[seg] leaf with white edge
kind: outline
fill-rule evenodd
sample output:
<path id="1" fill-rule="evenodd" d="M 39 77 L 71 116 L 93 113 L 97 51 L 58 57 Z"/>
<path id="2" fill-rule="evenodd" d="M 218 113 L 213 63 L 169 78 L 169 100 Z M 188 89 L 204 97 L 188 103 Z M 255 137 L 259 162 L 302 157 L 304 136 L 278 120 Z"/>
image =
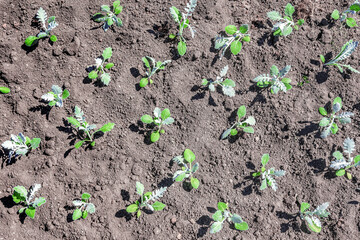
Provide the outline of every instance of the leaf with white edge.
<path id="1" fill-rule="evenodd" d="M 173 122 L 174 124 L 174 119 L 171 117 L 166 118 L 163 122 L 163 124 L 168 125 L 172 124 Z"/>
<path id="2" fill-rule="evenodd" d="M 180 155 L 175 157 L 171 160 L 177 163 L 179 165 L 185 164 L 184 163 L 184 159 L 182 155 Z"/>
<path id="3" fill-rule="evenodd" d="M 229 68 L 227 64 L 220 72 L 220 77 L 224 77 L 227 73 Z"/>
<path id="4" fill-rule="evenodd" d="M 175 7 L 173 5 L 170 9 L 170 11 L 171 15 L 175 22 L 180 24 L 181 18 L 182 18 L 181 15 L 180 11 Z"/>
<path id="5" fill-rule="evenodd" d="M 45 101 L 49 102 L 55 100 L 55 98 L 54 94 L 50 93 L 49 93 L 42 95 L 41 98 L 42 99 Z"/>
<path id="6" fill-rule="evenodd" d="M 161 109 L 157 107 L 155 108 L 153 113 L 155 117 L 159 118 L 161 115 Z"/>
<path id="7" fill-rule="evenodd" d="M 223 215 L 221 210 L 216 211 L 212 216 L 212 218 L 214 221 L 221 222 L 223 219 Z"/>
<path id="8" fill-rule="evenodd" d="M 344 158 L 342 153 L 339 151 L 337 151 L 333 153 L 333 157 L 334 157 L 338 160 L 340 160 Z"/>
<path id="9" fill-rule="evenodd" d="M 138 195 L 142 196 L 144 192 L 144 185 L 142 183 L 138 182 L 136 182 L 136 191 Z"/>
<path id="10" fill-rule="evenodd" d="M 222 90 L 225 96 L 226 95 L 230 97 L 234 97 L 235 95 L 235 91 L 233 87 L 225 86 L 224 87 L 223 85 Z"/>
<path id="11" fill-rule="evenodd" d="M 198 163 L 194 164 L 194 165 L 191 170 L 193 174 L 194 173 L 199 169 L 199 163 Z"/>
<path id="12" fill-rule="evenodd" d="M 47 15 L 45 10 L 41 7 L 40 7 L 37 13 L 37 14 L 36 18 L 45 26 Z"/>
<path id="13" fill-rule="evenodd" d="M 358 45 L 359 42 L 357 41 L 353 42 L 353 40 L 350 40 L 343 46 L 341 52 L 332 60 L 325 64 L 326 65 L 333 64 L 343 60 L 349 57 L 355 50 Z"/>
<path id="14" fill-rule="evenodd" d="M 110 12 L 110 7 L 107 5 L 102 5 L 101 8 L 101 10 L 106 12 Z"/>
<path id="15" fill-rule="evenodd" d="M 109 73 L 103 73 L 101 76 L 101 81 L 102 81 L 104 85 L 108 85 L 111 80 L 111 77 Z"/>
<path id="16" fill-rule="evenodd" d="M 265 190 L 267 187 L 267 183 L 266 179 L 263 179 L 260 187 L 260 190 Z"/>
<path id="17" fill-rule="evenodd" d="M 233 214 L 231 218 L 231 221 L 234 223 L 242 223 L 243 222 L 242 218 L 238 215 L 237 214 Z"/>
<path id="18" fill-rule="evenodd" d="M 230 128 L 231 129 L 227 129 L 221 136 L 221 138 L 222 140 L 226 138 L 230 135 L 232 129 Z"/>
<path id="19" fill-rule="evenodd" d="M 323 117 L 319 124 L 319 126 L 324 127 L 329 125 L 330 121 L 328 118 L 324 117 L 324 119 Z"/>
<path id="20" fill-rule="evenodd" d="M 287 171 L 281 170 L 277 170 L 275 171 L 274 171 L 273 175 L 274 175 L 278 177 L 284 176 L 286 172 Z"/>
<path id="21" fill-rule="evenodd" d="M 222 222 L 215 222 L 211 225 L 210 230 L 210 232 L 211 234 L 219 232 L 222 228 Z"/>
<path id="22" fill-rule="evenodd" d="M 83 201 L 79 200 L 75 200 L 72 202 L 74 206 L 78 207 L 82 205 L 83 203 Z"/>
<path id="23" fill-rule="evenodd" d="M 288 65 L 286 66 L 282 69 L 280 70 L 279 75 L 280 78 L 284 77 L 291 69 L 291 65 Z"/>
<path id="24" fill-rule="evenodd" d="M 52 88 L 52 92 L 57 95 L 62 93 L 62 91 L 61 87 L 60 87 L 57 85 L 53 85 Z"/>
<path id="25" fill-rule="evenodd" d="M 269 74 L 263 74 L 258 76 L 251 81 L 255 82 L 271 82 L 272 78 Z"/>
<path id="26" fill-rule="evenodd" d="M 251 127 L 243 127 L 243 131 L 246 133 L 250 133 L 253 134 L 254 133 L 254 129 Z"/>
<path id="27" fill-rule="evenodd" d="M 309 228 L 313 231 L 317 233 L 319 233 L 321 231 L 321 225 L 320 221 L 314 216 L 305 216 L 305 219 L 307 223 Z M 320 227 L 319 225 L 320 222 Z"/>
<path id="28" fill-rule="evenodd" d="M 95 205 L 91 203 L 88 203 L 86 206 L 85 212 L 86 211 L 91 214 L 96 212 L 94 211 L 96 210 L 95 207 Z"/>
<path id="29" fill-rule="evenodd" d="M 341 110 L 341 106 L 340 103 L 335 103 L 332 108 L 334 114 L 335 113 L 336 113 L 340 111 Z"/>
<path id="30" fill-rule="evenodd" d="M 326 202 L 320 205 L 315 209 L 314 214 L 320 217 L 326 217 L 331 214 L 325 210 L 329 207 L 329 203 L 327 202 Z"/>
<path id="31" fill-rule="evenodd" d="M 272 11 L 267 13 L 268 18 L 269 18 L 274 21 L 277 21 L 282 19 L 282 18 L 279 12 L 275 11 Z"/>
<path id="32" fill-rule="evenodd" d="M 214 92 L 215 90 L 215 85 L 212 83 L 210 83 L 208 87 L 210 91 Z"/>
<path id="33" fill-rule="evenodd" d="M 167 188 L 168 187 L 162 187 L 158 189 L 156 189 L 156 190 L 152 192 L 151 197 L 152 199 L 157 200 L 162 197 L 163 197 L 163 195 L 165 192 Z"/>
<path id="34" fill-rule="evenodd" d="M 15 192 L 22 198 L 26 199 L 28 193 L 25 187 L 21 186 L 16 186 L 15 188 L 14 186 L 14 190 L 13 188 L 14 192 Z"/>
<path id="35" fill-rule="evenodd" d="M 247 123 L 252 126 L 256 124 L 256 121 L 254 117 L 252 116 L 250 116 L 243 122 Z"/>
<path id="36" fill-rule="evenodd" d="M 36 198 L 32 204 L 35 208 L 40 206 L 46 203 L 46 199 L 43 197 L 38 197 L 40 198 Z"/>

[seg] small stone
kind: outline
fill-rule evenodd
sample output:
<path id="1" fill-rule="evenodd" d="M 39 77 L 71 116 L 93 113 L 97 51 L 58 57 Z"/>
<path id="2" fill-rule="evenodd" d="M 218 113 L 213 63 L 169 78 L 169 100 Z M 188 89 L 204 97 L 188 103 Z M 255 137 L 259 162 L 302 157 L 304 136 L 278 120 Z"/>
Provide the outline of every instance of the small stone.
<path id="1" fill-rule="evenodd" d="M 154 234 L 157 235 L 161 232 L 160 228 L 156 227 L 154 230 Z"/>
<path id="2" fill-rule="evenodd" d="M 331 92 L 328 93 L 329 98 L 333 98 L 334 96 L 335 95 Z"/>
<path id="3" fill-rule="evenodd" d="M 52 163 L 49 159 L 47 162 L 46 160 L 46 165 L 50 168 L 54 165 Z"/>
<path id="4" fill-rule="evenodd" d="M 54 229 L 54 227 L 52 223 L 51 222 L 47 222 L 45 225 L 45 231 L 50 231 Z"/>
<path id="5" fill-rule="evenodd" d="M 257 136 L 254 138 L 255 142 L 258 142 L 260 138 Z"/>
<path id="6" fill-rule="evenodd" d="M 321 40 L 324 43 L 331 43 L 332 39 L 332 36 L 331 31 L 324 29 L 323 31 L 322 29 Z"/>
<path id="7" fill-rule="evenodd" d="M 177 235 L 177 239 L 182 239 L 182 236 L 179 232 Z"/>
<path id="8" fill-rule="evenodd" d="M 12 190 L 11 188 L 7 188 L 7 192 L 9 193 L 13 191 Z"/>
<path id="9" fill-rule="evenodd" d="M 44 152 L 45 155 L 49 156 L 53 156 L 55 152 L 54 150 L 50 149 L 46 149 Z"/>
<path id="10" fill-rule="evenodd" d="M 194 61 L 200 58 L 201 54 L 201 52 L 197 50 L 196 50 L 193 55 L 192 57 L 192 61 Z"/>
<path id="11" fill-rule="evenodd" d="M 95 185 L 95 190 L 98 191 L 102 190 L 101 189 L 101 186 L 97 185 L 96 187 Z"/>
<path id="12" fill-rule="evenodd" d="M 193 219 L 191 219 L 188 221 L 192 224 L 195 224 L 197 222 Z"/>
<path id="13" fill-rule="evenodd" d="M 224 106 L 227 111 L 229 111 L 233 109 L 234 108 L 234 104 L 232 99 L 228 98 L 224 101 Z"/>
<path id="14" fill-rule="evenodd" d="M 174 224 L 175 224 L 177 220 L 174 216 L 172 219 L 171 217 L 171 223 Z"/>
<path id="15" fill-rule="evenodd" d="M 60 50 L 56 48 L 57 49 L 53 49 L 53 53 L 52 51 L 53 56 L 58 56 L 62 53 L 61 52 Z"/>
<path id="16" fill-rule="evenodd" d="M 142 168 L 138 165 L 134 165 L 132 169 L 132 173 L 136 176 L 141 176 L 142 174 Z"/>

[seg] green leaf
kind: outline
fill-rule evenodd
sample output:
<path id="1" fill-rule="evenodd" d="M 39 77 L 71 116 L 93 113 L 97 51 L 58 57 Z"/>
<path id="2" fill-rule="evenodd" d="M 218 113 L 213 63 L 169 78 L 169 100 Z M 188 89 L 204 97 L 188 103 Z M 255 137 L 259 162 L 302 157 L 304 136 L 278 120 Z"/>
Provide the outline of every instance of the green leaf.
<path id="1" fill-rule="evenodd" d="M 114 127 L 115 125 L 115 123 L 108 123 L 104 125 L 97 131 L 100 131 L 104 133 L 111 131 Z"/>
<path id="2" fill-rule="evenodd" d="M 282 19 L 282 18 L 279 12 L 275 11 L 272 11 L 267 13 L 268 18 L 269 18 L 274 21 L 277 21 Z"/>
<path id="3" fill-rule="evenodd" d="M 338 20 L 340 17 L 339 11 L 336 9 L 332 12 L 331 16 L 334 20 Z"/>
<path id="4" fill-rule="evenodd" d="M 196 157 L 194 153 L 189 149 L 185 149 L 184 154 L 184 158 L 188 163 L 192 163 L 195 159 Z"/>
<path id="5" fill-rule="evenodd" d="M 261 162 L 263 166 L 266 166 L 267 162 L 268 163 L 270 156 L 269 158 L 269 154 L 263 154 L 262 159 L 261 157 Z"/>
<path id="6" fill-rule="evenodd" d="M 357 155 L 354 159 L 354 164 L 358 164 L 360 161 L 360 155 Z"/>
<path id="7" fill-rule="evenodd" d="M 342 106 L 342 99 L 340 97 L 336 97 L 333 102 L 333 106 L 334 105 L 337 103 L 341 104 L 340 105 L 340 109 Z"/>
<path id="8" fill-rule="evenodd" d="M 78 149 L 82 146 L 85 141 L 83 140 L 78 142 L 73 146 L 77 149 Z"/>
<path id="9" fill-rule="evenodd" d="M 62 98 L 63 100 L 69 97 L 70 95 L 69 91 L 66 89 L 63 91 Z"/>
<path id="10" fill-rule="evenodd" d="M 212 215 L 212 219 L 215 221 L 220 222 L 223 220 L 223 216 L 222 211 L 219 210 L 217 211 Z"/>
<path id="11" fill-rule="evenodd" d="M 133 204 L 129 205 L 126 209 L 126 212 L 130 213 L 134 213 L 134 212 L 138 211 L 139 208 L 137 204 Z"/>
<path id="12" fill-rule="evenodd" d="M 301 213 L 303 213 L 308 209 L 310 208 L 310 204 L 305 202 L 302 202 L 301 205 L 300 209 Z"/>
<path id="13" fill-rule="evenodd" d="M 176 182 L 180 182 L 183 181 L 186 176 L 186 173 L 181 173 L 183 174 L 179 174 L 175 179 Z"/>
<path id="14" fill-rule="evenodd" d="M 208 84 L 208 80 L 206 79 L 202 79 L 202 85 L 205 86 Z"/>
<path id="15" fill-rule="evenodd" d="M 337 175 L 335 176 L 342 176 L 346 173 L 345 169 L 341 169 L 337 170 L 335 174 Z"/>
<path id="16" fill-rule="evenodd" d="M 231 43 L 231 48 L 230 46 L 231 52 L 235 55 L 236 55 L 240 52 L 242 47 L 242 43 L 239 41 L 235 41 Z"/>
<path id="17" fill-rule="evenodd" d="M 20 209 L 19 209 L 18 213 L 21 214 L 23 213 L 26 208 L 24 207 Z"/>
<path id="18" fill-rule="evenodd" d="M 82 214 L 82 218 L 85 219 L 86 219 L 86 218 L 88 215 L 88 211 L 85 210 Z"/>
<path id="19" fill-rule="evenodd" d="M 249 228 L 248 224 L 245 222 L 241 222 L 243 223 L 235 223 L 234 225 L 237 230 L 244 231 L 248 230 Z"/>
<path id="20" fill-rule="evenodd" d="M 338 160 L 343 159 L 343 155 L 340 151 L 336 151 L 332 154 L 333 156 L 334 157 Z"/>
<path id="21" fill-rule="evenodd" d="M 80 124 L 77 119 L 76 119 L 72 117 L 67 117 L 67 121 L 71 124 L 78 128 L 80 125 Z"/>
<path id="22" fill-rule="evenodd" d="M 52 35 L 51 34 L 50 39 L 52 42 L 56 42 L 57 40 L 57 36 L 56 35 Z"/>
<path id="23" fill-rule="evenodd" d="M 170 117 L 171 115 L 170 110 L 168 108 L 164 109 L 161 113 L 161 117 L 163 121 L 164 120 Z"/>
<path id="24" fill-rule="evenodd" d="M 166 206 L 166 205 L 160 202 L 156 201 L 153 205 L 152 203 L 152 207 L 153 207 L 155 211 L 159 211 L 163 210 Z"/>
<path id="25" fill-rule="evenodd" d="M 91 196 L 89 193 L 83 193 L 81 197 L 82 200 L 85 201 L 89 200 Z"/>
<path id="26" fill-rule="evenodd" d="M 294 29 L 290 26 L 286 26 L 286 28 L 285 26 L 282 32 L 283 36 L 287 36 L 291 34 L 293 30 Z"/>
<path id="27" fill-rule="evenodd" d="M 253 127 L 245 127 L 244 126 L 243 131 L 247 133 L 252 133 L 250 134 L 254 133 L 254 131 Z"/>
<path id="28" fill-rule="evenodd" d="M 239 28 L 239 30 L 242 34 L 246 34 L 247 33 L 249 29 L 249 25 L 245 24 L 241 25 Z"/>
<path id="29" fill-rule="evenodd" d="M 88 75 L 88 78 L 93 79 L 97 79 L 98 75 L 96 70 L 91 71 Z"/>
<path id="30" fill-rule="evenodd" d="M 215 222 L 211 225 L 210 230 L 210 232 L 211 234 L 219 232 L 222 228 L 222 222 Z"/>
<path id="31" fill-rule="evenodd" d="M 104 61 L 110 58 L 111 58 L 112 54 L 112 49 L 113 48 L 109 47 L 107 48 L 103 51 L 103 52 L 102 56 L 104 60 Z"/>
<path id="32" fill-rule="evenodd" d="M 300 26 L 304 24 L 305 20 L 304 19 L 300 19 L 297 21 L 297 25 Z M 297 28 L 297 30 L 298 30 L 298 29 Z"/>
<path id="33" fill-rule="evenodd" d="M 56 105 L 56 101 L 54 100 L 55 101 L 50 101 L 49 103 L 49 107 L 50 106 L 52 107 Z"/>
<path id="34" fill-rule="evenodd" d="M 32 207 L 28 207 L 25 211 L 25 214 L 31 218 L 34 219 L 35 215 L 36 209 Z"/>
<path id="35" fill-rule="evenodd" d="M 6 87 L 0 87 L 0 91 L 1 93 L 6 94 L 10 92 L 10 89 Z"/>
<path id="36" fill-rule="evenodd" d="M 231 129 L 230 134 L 232 136 L 234 136 L 238 134 L 238 131 L 235 129 Z"/>
<path id="37" fill-rule="evenodd" d="M 116 7 L 120 6 L 120 0 L 117 0 L 113 2 L 113 9 L 118 8 Z"/>
<path id="38" fill-rule="evenodd" d="M 112 68 L 114 65 L 114 63 L 109 63 L 107 64 L 106 64 L 105 68 L 108 69 Z"/>
<path id="39" fill-rule="evenodd" d="M 102 12 L 103 11 L 109 12 L 110 11 L 110 7 L 107 5 L 102 5 L 101 8 Z"/>
<path id="40" fill-rule="evenodd" d="M 319 124 L 319 126 L 323 127 L 328 126 L 330 122 L 328 118 L 324 117 L 324 119 L 323 117 Z"/>
<path id="41" fill-rule="evenodd" d="M 356 3 L 350 6 L 350 10 L 353 11 L 357 12 L 360 11 L 360 4 L 358 3 Z"/>
<path id="42" fill-rule="evenodd" d="M 280 81 L 283 82 L 284 84 L 288 84 L 291 83 L 291 79 L 289 78 L 284 78 Z"/>
<path id="43" fill-rule="evenodd" d="M 169 37 L 171 39 L 175 39 L 176 37 L 176 35 L 174 34 L 170 34 Z"/>
<path id="44" fill-rule="evenodd" d="M 251 37 L 249 36 L 244 36 L 242 39 L 242 41 L 246 42 L 250 42 L 251 41 Z"/>
<path id="45" fill-rule="evenodd" d="M 257 172 L 252 174 L 253 177 L 257 177 L 261 176 L 261 172 Z"/>
<path id="46" fill-rule="evenodd" d="M 221 138 L 222 140 L 228 137 L 229 135 L 230 134 L 231 134 L 232 129 L 230 129 L 232 128 L 228 129 L 224 132 L 223 133 L 221 136 Z"/>
<path id="47" fill-rule="evenodd" d="M 225 27 L 225 30 L 227 34 L 232 35 L 236 33 L 237 31 L 237 27 L 233 25 L 229 25 Z"/>
<path id="48" fill-rule="evenodd" d="M 13 199 L 15 203 L 19 203 L 21 201 L 25 201 L 28 193 L 25 187 L 21 186 L 17 186 L 13 188 L 14 193 L 13 194 Z"/>
<path id="49" fill-rule="evenodd" d="M 223 86 L 235 87 L 235 82 L 233 80 L 229 79 L 225 79 L 222 83 Z"/>
<path id="50" fill-rule="evenodd" d="M 285 8 L 285 14 L 290 17 L 292 16 L 295 11 L 295 8 L 289 3 L 288 3 Z"/>
<path id="51" fill-rule="evenodd" d="M 237 115 L 239 119 L 243 118 L 246 114 L 246 108 L 243 104 L 242 107 L 241 105 L 237 111 Z"/>
<path id="52" fill-rule="evenodd" d="M 336 134 L 338 130 L 338 125 L 335 123 L 333 123 L 331 127 L 331 132 L 334 134 Z"/>
<path id="53" fill-rule="evenodd" d="M 79 209 L 75 209 L 72 215 L 72 220 L 74 221 L 80 218 L 81 218 L 82 214 L 81 210 Z"/>
<path id="54" fill-rule="evenodd" d="M 141 121 L 146 124 L 149 124 L 153 122 L 154 121 L 152 117 L 149 115 L 144 115 L 141 117 Z"/>
<path id="55" fill-rule="evenodd" d="M 139 209 L 137 213 L 137 217 L 138 219 L 141 215 L 141 210 Z"/>
<path id="56" fill-rule="evenodd" d="M 224 211 L 227 209 L 228 209 L 228 205 L 227 204 L 223 202 L 219 202 L 218 205 L 218 209 L 223 212 Z"/>
<path id="57" fill-rule="evenodd" d="M 148 78 L 142 78 L 139 83 L 140 88 L 141 87 L 144 87 L 148 85 Z"/>
<path id="58" fill-rule="evenodd" d="M 187 47 L 185 42 L 181 41 L 178 43 L 178 47 L 177 47 L 179 55 L 182 56 L 186 53 Z"/>
<path id="59" fill-rule="evenodd" d="M 191 185 L 194 189 L 198 189 L 198 188 L 200 184 L 199 180 L 197 178 L 191 177 Z"/>
<path id="60" fill-rule="evenodd" d="M 138 182 L 136 182 L 136 191 L 138 195 L 142 196 L 144 192 L 144 185 L 142 183 Z"/>
<path id="61" fill-rule="evenodd" d="M 319 109 L 319 113 L 324 116 L 328 116 L 326 115 L 328 114 L 325 108 L 324 107 L 320 107 Z"/>
<path id="62" fill-rule="evenodd" d="M 26 46 L 31 47 L 34 43 L 35 42 L 39 39 L 38 37 L 34 36 L 28 36 L 30 37 L 26 38 L 25 43 Z"/>
<path id="63" fill-rule="evenodd" d="M 147 68 L 150 68 L 150 64 L 147 58 L 145 57 L 143 57 L 142 60 Z"/>
<path id="64" fill-rule="evenodd" d="M 349 25 L 350 29 L 351 27 L 355 27 L 358 26 L 354 18 L 346 18 L 346 23 L 348 27 Z"/>
<path id="65" fill-rule="evenodd" d="M 273 75 L 278 76 L 279 72 L 279 70 L 277 66 L 273 65 L 272 66 L 270 70 L 270 75 L 273 76 Z"/>
<path id="66" fill-rule="evenodd" d="M 313 220 L 308 216 L 307 216 L 304 218 L 308 220 L 306 221 L 309 228 L 313 231 L 317 233 L 320 233 L 321 232 L 321 228 L 320 226 L 316 226 Z"/>
<path id="67" fill-rule="evenodd" d="M 39 147 L 39 145 L 41 141 L 41 139 L 39 138 L 33 138 L 30 142 L 31 148 L 33 149 L 37 149 L 35 148 Z"/>
<path id="68" fill-rule="evenodd" d="M 352 176 L 351 173 L 347 172 L 346 173 L 346 177 L 350 180 L 352 180 Z"/>
<path id="69" fill-rule="evenodd" d="M 157 142 L 158 141 L 160 137 L 160 134 L 157 130 L 156 132 L 152 132 L 150 138 L 151 142 Z"/>

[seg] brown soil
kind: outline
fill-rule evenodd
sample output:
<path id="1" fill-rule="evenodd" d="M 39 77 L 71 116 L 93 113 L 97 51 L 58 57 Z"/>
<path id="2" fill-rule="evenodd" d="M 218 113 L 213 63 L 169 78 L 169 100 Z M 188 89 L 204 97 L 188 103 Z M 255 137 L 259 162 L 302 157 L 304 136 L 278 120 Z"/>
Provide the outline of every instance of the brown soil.
<path id="1" fill-rule="evenodd" d="M 124 23 L 123 27 L 105 32 L 89 17 L 99 11 L 100 5 L 112 2 L 99 0 L 89 1 L 38 1 L 2 0 L 0 7 L 1 30 L 0 43 L 0 85 L 10 86 L 12 93 L 0 96 L 1 127 L 0 142 L 8 140 L 9 136 L 21 132 L 30 137 L 42 138 L 41 148 L 9 165 L 3 164 L 0 173 L 0 239 L 178 239 L 348 239 L 356 239 L 360 229 L 358 168 L 353 170 L 354 179 L 349 181 L 328 171 L 332 152 L 340 146 L 346 137 L 354 138 L 359 146 L 359 111 L 358 76 L 354 74 L 341 74 L 333 67 L 323 69 L 319 61 L 319 54 L 335 54 L 347 40 L 358 37 L 359 28 L 341 29 L 327 20 L 333 9 L 345 9 L 352 1 L 295 1 L 299 14 L 306 19 L 306 24 L 288 37 L 277 39 L 271 36 L 271 26 L 266 17 L 266 12 L 283 9 L 287 2 L 270 0 L 223 1 L 199 1 L 192 20 L 197 30 L 196 37 L 188 41 L 188 51 L 184 57 L 178 58 L 174 48 L 175 44 L 166 40 L 167 29 L 176 30 L 168 10 L 173 5 L 182 10 L 187 0 L 168 1 L 148 0 L 122 1 L 125 10 L 120 15 Z M 73 139 L 64 119 L 71 115 L 75 104 L 83 108 L 88 121 L 100 125 L 110 121 L 116 124 L 114 130 L 99 139 L 93 149 L 73 149 Z M 226 25 L 250 23 L 252 42 L 245 44 L 239 56 L 229 56 L 220 61 L 212 46 L 212 40 Z M 344 109 L 356 113 L 353 123 L 340 127 L 339 133 L 324 140 L 319 138 L 318 122 L 322 118 L 316 110 L 337 96 L 343 97 Z M 162 186 L 170 186 L 162 200 L 167 206 L 164 211 L 143 215 L 139 221 L 125 213 L 125 207 L 137 199 L 135 188 L 135 181 L 143 182 L 147 191 Z M 185 148 L 193 149 L 201 166 L 197 176 L 201 181 L 199 190 L 185 191 L 180 183 L 172 183 L 170 178 L 176 167 L 169 164 L 171 158 L 182 153 Z M 39 208 L 34 219 L 20 219 L 11 200 L 12 188 L 17 185 L 29 186 L 34 183 L 42 183 L 40 193 L 48 202 Z M 289 63 L 292 67 L 290 74 L 294 88 L 285 94 L 272 95 L 266 90 L 260 91 L 249 81 L 261 73 L 266 73 L 273 64 L 282 67 Z M 36 34 L 38 30 L 31 21 L 41 5 L 50 16 L 55 15 L 60 25 L 54 31 L 59 40 L 53 45 L 43 40 L 34 51 L 24 51 L 22 45 L 27 36 Z M 142 115 L 151 113 L 156 106 L 170 109 L 175 121 L 156 144 L 147 144 L 139 120 Z M 211 215 L 218 201 L 224 201 L 249 224 L 250 230 L 243 232 L 236 231 L 226 224 L 220 233 L 210 235 Z M 305 230 L 299 218 L 297 200 L 309 202 L 313 206 L 330 201 L 330 217 L 324 221 L 322 233 L 316 234 Z M 110 45 L 113 49 L 114 68 L 111 72 L 113 79 L 106 88 L 87 81 L 85 68 Z M 278 179 L 279 187 L 277 192 L 270 190 L 259 192 L 259 183 L 248 176 L 260 166 L 260 159 L 263 153 L 270 153 L 270 166 L 286 170 L 286 176 Z M 235 111 L 241 105 L 247 105 L 248 113 L 256 118 L 255 134 L 242 136 L 234 141 L 220 141 L 219 136 L 234 121 Z M 213 78 L 224 65 L 229 65 L 229 77 L 237 82 L 237 95 L 231 98 L 215 93 L 202 92 L 199 88 L 202 78 Z M 152 86 L 139 90 L 137 85 L 144 71 L 141 59 L 145 54 L 160 60 L 173 59 L 172 63 L 163 71 L 156 75 Z M 72 93 L 64 108 L 48 110 L 38 99 L 54 84 L 66 87 Z M 85 220 L 71 221 L 71 202 L 83 192 L 90 192 L 97 211 Z M 348 62 L 358 69 L 359 49 Z M 298 87 L 303 75 L 309 76 L 310 82 Z"/>

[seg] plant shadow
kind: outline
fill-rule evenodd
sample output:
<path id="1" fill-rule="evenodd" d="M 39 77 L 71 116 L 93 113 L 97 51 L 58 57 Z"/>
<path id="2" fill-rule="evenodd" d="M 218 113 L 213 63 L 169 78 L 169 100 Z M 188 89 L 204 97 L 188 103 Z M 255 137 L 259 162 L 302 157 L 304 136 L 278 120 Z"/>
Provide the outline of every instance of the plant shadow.
<path id="1" fill-rule="evenodd" d="M 301 230 L 301 225 L 300 227 L 296 220 L 298 215 L 299 214 L 289 214 L 283 211 L 276 211 L 276 216 L 280 219 L 284 219 L 288 221 L 287 223 L 281 223 L 280 228 L 281 232 L 283 233 L 287 232 L 291 227 L 294 232 L 300 232 Z"/>
<path id="2" fill-rule="evenodd" d="M 309 124 L 309 123 L 311 124 L 306 126 L 297 133 L 296 132 L 296 136 L 304 136 L 316 131 L 319 130 L 319 125 L 315 123 L 314 123 L 311 121 L 298 121 L 299 124 Z M 315 137 L 319 138 L 320 136 L 320 135 L 318 132 Z"/>
<path id="3" fill-rule="evenodd" d="M 131 124 L 129 127 L 129 129 L 133 132 L 135 132 L 139 134 L 144 136 L 144 142 L 146 145 L 150 145 L 154 143 L 150 140 L 152 129 L 156 126 L 152 124 L 146 124 L 146 127 L 145 125 L 140 119 L 139 121 L 138 119 L 137 124 Z"/>
<path id="4" fill-rule="evenodd" d="M 308 163 L 308 166 L 312 167 L 312 169 L 315 174 L 324 172 L 327 166 L 326 167 L 326 163 L 325 159 L 319 158 L 321 159 L 316 159 L 311 161 L 311 162 Z"/>
<path id="5" fill-rule="evenodd" d="M 197 238 L 200 238 L 206 235 L 207 231 L 210 227 L 211 222 L 213 221 L 212 218 L 207 215 L 202 215 L 196 222 L 197 224 L 201 226 L 198 230 L 197 234 Z M 213 214 L 214 213 L 216 212 L 216 209 L 211 207 L 207 207 L 208 212 Z"/>
<path id="6" fill-rule="evenodd" d="M 52 107 L 48 105 L 39 105 L 35 107 L 31 107 L 29 110 L 29 111 L 34 112 L 39 112 L 42 114 L 40 115 L 44 115 L 46 116 L 46 120 L 49 120 L 49 116 L 50 112 L 52 109 Z"/>

